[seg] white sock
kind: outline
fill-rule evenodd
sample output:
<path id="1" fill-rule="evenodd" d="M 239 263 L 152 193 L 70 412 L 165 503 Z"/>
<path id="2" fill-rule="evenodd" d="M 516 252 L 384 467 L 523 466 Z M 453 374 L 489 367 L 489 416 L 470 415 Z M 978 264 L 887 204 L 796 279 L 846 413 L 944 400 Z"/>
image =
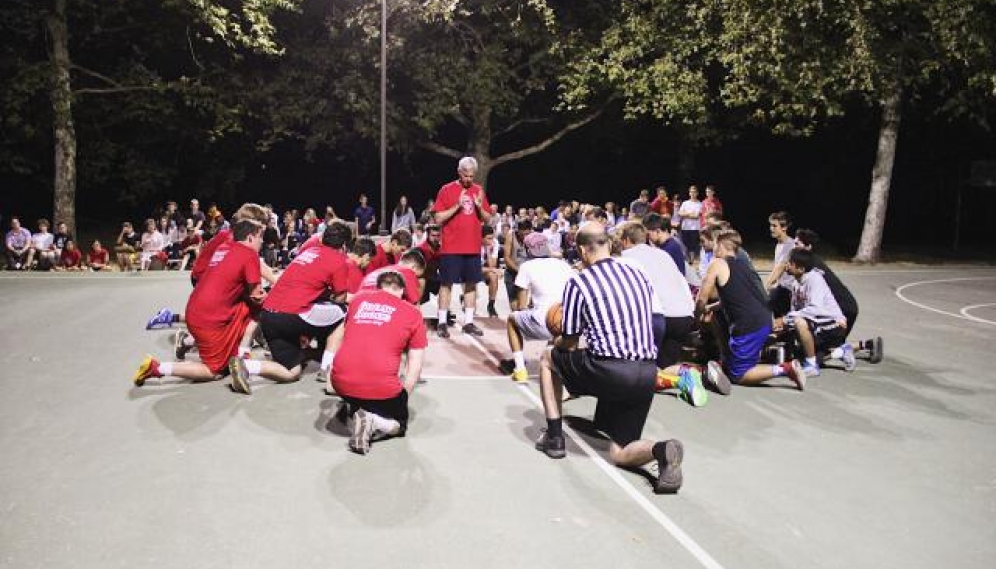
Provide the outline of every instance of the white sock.
<path id="1" fill-rule="evenodd" d="M 387 419 L 376 414 L 367 412 L 372 423 L 374 432 L 374 436 L 381 435 L 392 435 L 397 433 L 400 428 L 400 424 L 398 421 L 391 419 Z"/>
<path id="2" fill-rule="evenodd" d="M 252 375 L 260 375 L 262 366 L 262 361 L 249 359 L 244 361 L 246 368 L 247 372 Z"/>
<path id="3" fill-rule="evenodd" d="M 772 370 L 771 370 L 773 378 L 774 377 L 780 377 L 785 374 L 784 373 L 784 368 L 780 365 L 772 365 Z"/>
<path id="4" fill-rule="evenodd" d="M 515 364 L 515 369 L 525 369 L 524 353 L 521 351 L 517 351 L 512 353 Z"/>
<path id="5" fill-rule="evenodd" d="M 841 347 L 834 348 L 829 356 L 834 359 L 840 359 L 843 357 L 844 351 L 843 346 L 839 346 Z"/>
<path id="6" fill-rule="evenodd" d="M 172 375 L 174 363 L 172 362 L 160 362 L 159 366 L 159 370 L 162 375 L 166 376 L 170 376 Z"/>
<path id="7" fill-rule="evenodd" d="M 193 336 L 194 335 L 188 334 L 183 338 L 182 343 L 185 347 L 191 347 L 195 346 L 195 340 Z"/>
<path id="8" fill-rule="evenodd" d="M 818 367 L 818 365 L 816 361 L 816 357 L 812 357 L 807 357 L 805 361 L 807 366 Z"/>
<path id="9" fill-rule="evenodd" d="M 322 370 L 326 370 L 330 369 L 332 364 L 334 360 L 335 352 L 333 351 L 325 350 L 323 354 L 320 366 Z"/>
<path id="10" fill-rule="evenodd" d="M 465 308 L 464 311 L 465 315 L 464 320 L 464 325 L 469 324 L 473 322 L 475 314 L 475 308 Z"/>
<path id="11" fill-rule="evenodd" d="M 445 324 L 447 323 L 448 311 L 446 310 L 439 310 L 438 313 L 438 323 L 441 324 Z"/>

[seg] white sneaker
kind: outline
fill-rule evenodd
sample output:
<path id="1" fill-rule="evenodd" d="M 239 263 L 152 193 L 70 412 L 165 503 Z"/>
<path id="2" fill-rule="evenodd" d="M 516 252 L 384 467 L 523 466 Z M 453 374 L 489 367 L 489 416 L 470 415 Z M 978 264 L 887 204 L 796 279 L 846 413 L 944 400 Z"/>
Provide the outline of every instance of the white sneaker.
<path id="1" fill-rule="evenodd" d="M 848 342 L 841 347 L 843 352 L 841 359 L 844 365 L 845 372 L 853 372 L 856 367 L 856 360 L 853 348 Z"/>

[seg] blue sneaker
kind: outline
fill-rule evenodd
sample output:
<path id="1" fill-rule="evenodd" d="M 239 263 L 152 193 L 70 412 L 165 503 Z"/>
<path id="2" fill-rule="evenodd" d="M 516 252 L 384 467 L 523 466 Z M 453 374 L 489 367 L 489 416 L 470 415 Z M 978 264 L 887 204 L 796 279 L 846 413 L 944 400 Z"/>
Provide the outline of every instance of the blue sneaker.
<path id="1" fill-rule="evenodd" d="M 168 308 L 161 308 L 157 314 L 148 321 L 146 328 L 148 330 L 158 329 L 172 327 L 173 319 L 173 314 Z"/>
<path id="2" fill-rule="evenodd" d="M 703 407 L 708 401 L 708 393 L 702 384 L 701 373 L 696 369 L 689 367 L 680 370 L 679 379 L 677 386 L 680 391 L 679 398 L 680 398 L 695 407 Z"/>

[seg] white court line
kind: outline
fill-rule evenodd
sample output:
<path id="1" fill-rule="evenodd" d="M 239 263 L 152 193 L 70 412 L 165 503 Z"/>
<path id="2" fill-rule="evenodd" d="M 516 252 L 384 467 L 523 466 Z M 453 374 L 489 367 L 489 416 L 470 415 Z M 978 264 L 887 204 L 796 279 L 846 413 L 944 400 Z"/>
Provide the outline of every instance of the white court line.
<path id="1" fill-rule="evenodd" d="M 620 474 L 618 469 L 607 462 L 580 436 L 569 426 L 564 425 L 563 430 L 593 462 L 652 518 L 669 533 L 690 553 L 705 567 L 712 569 L 723 569 L 723 566 L 708 553 L 669 517 L 651 503 L 644 494 L 639 491 Z M 542 413 L 543 409 L 542 401 L 529 389 L 527 384 L 518 384 L 520 390 Z M 497 359 L 480 341 L 473 337 L 467 337 L 480 351 L 496 365 L 500 364 Z"/>
<path id="2" fill-rule="evenodd" d="M 442 375 L 434 375 L 422 374 L 422 378 L 431 380 L 454 381 L 491 381 L 504 380 L 514 384 L 508 375 L 503 375 L 464 376 Z M 531 375 L 529 379 L 536 379 L 537 375 Z"/>
<path id="3" fill-rule="evenodd" d="M 979 308 L 996 306 L 996 303 L 983 303 L 963 307 L 959 312 L 963 315 L 972 319 L 984 321 L 991 324 L 996 325 L 996 321 L 993 321 L 975 316 L 969 313 L 973 310 Z"/>
<path id="4" fill-rule="evenodd" d="M 906 289 L 921 285 L 978 280 L 996 280 L 996 276 L 989 277 L 968 277 L 928 280 L 908 283 L 897 288 L 895 292 L 896 296 L 901 300 L 907 303 L 922 309 L 948 316 L 965 320 L 992 325 L 996 325 L 996 322 L 973 316 L 964 312 L 960 313 L 951 312 L 932 307 L 928 305 L 911 300 L 903 294 Z M 974 306 L 969 306 L 965 308 L 971 308 Z"/>

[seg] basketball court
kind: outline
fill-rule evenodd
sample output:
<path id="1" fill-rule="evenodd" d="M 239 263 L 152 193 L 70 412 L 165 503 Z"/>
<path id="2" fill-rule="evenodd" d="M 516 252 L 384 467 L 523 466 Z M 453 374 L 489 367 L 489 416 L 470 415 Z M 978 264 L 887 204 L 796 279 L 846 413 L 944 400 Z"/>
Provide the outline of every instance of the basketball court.
<path id="1" fill-rule="evenodd" d="M 0 275 L 0 386 L 0 513 L 0 566 L 21 568 L 396 567 L 562 567 L 777 568 L 816 567 L 989 568 L 996 552 L 996 372 L 987 357 L 996 349 L 996 268 L 881 267 L 840 270 L 862 307 L 853 338 L 884 337 L 886 360 L 877 366 L 861 360 L 855 373 L 827 369 L 801 393 L 780 384 L 759 388 L 735 388 L 730 398 L 712 394 L 706 408 L 693 408 L 669 394 L 658 394 L 644 433 L 647 438 L 679 438 L 685 443 L 684 486 L 677 496 L 655 496 L 648 473 L 621 471 L 604 462 L 606 442 L 588 428 L 594 401 L 583 399 L 567 402 L 568 458 L 552 461 L 532 448 L 544 423 L 535 376 L 539 344 L 529 344 L 531 383 L 519 386 L 498 372 L 497 359 L 508 357 L 503 319 L 479 319 L 486 336 L 478 340 L 455 332 L 450 340 L 430 339 L 425 378 L 411 399 L 413 414 L 408 437 L 376 443 L 367 457 L 348 452 L 346 430 L 331 419 L 335 402 L 309 374 L 295 385 L 254 384 L 253 396 L 236 395 L 223 383 L 196 385 L 169 379 L 134 389 L 129 378 L 145 353 L 171 359 L 173 330 L 144 332 L 145 321 L 162 305 L 181 310 L 191 289 L 185 274 Z"/>

